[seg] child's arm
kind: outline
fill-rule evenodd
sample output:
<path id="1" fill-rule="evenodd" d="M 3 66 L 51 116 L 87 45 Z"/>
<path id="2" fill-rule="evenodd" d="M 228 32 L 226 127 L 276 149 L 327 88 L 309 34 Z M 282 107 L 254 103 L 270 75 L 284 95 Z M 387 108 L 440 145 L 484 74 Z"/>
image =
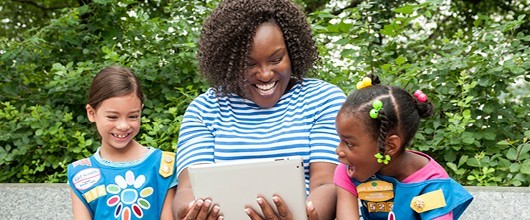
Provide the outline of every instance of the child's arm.
<path id="1" fill-rule="evenodd" d="M 337 201 L 336 218 L 337 220 L 352 219 L 359 219 L 360 215 L 359 214 L 359 206 L 357 197 L 356 197 L 350 192 L 346 190 L 339 186 L 336 187 L 337 193 Z"/>
<path id="2" fill-rule="evenodd" d="M 71 198 L 73 207 L 73 215 L 75 220 L 91 220 L 92 218 L 87 208 L 74 192 L 70 189 Z"/>
<path id="3" fill-rule="evenodd" d="M 175 195 L 176 189 L 176 187 L 172 187 L 174 188 L 169 189 L 166 195 L 166 197 L 163 206 L 161 216 L 161 220 L 174 220 L 171 207 Z"/>
<path id="4" fill-rule="evenodd" d="M 453 217 L 453 213 L 452 211 L 447 214 L 433 219 L 434 220 L 451 220 L 455 219 Z"/>

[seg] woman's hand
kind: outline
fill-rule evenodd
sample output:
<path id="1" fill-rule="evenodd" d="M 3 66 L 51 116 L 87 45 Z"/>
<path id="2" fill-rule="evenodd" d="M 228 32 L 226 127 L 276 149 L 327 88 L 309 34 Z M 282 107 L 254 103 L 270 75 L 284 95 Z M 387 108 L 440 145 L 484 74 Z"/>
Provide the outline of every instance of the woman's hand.
<path id="1" fill-rule="evenodd" d="M 273 209 L 271 205 L 267 202 L 263 196 L 259 196 L 257 199 L 257 202 L 261 209 L 263 216 L 259 215 L 256 211 L 249 206 L 245 207 L 245 211 L 249 217 L 253 220 L 260 220 L 264 219 L 271 220 L 292 220 L 293 217 L 289 210 L 281 198 L 277 195 L 273 195 L 272 199 L 278 211 L 277 215 Z"/>
<path id="2" fill-rule="evenodd" d="M 206 220 L 204 219 L 211 220 L 220 220 L 224 219 L 222 215 L 220 215 L 220 208 L 217 204 L 212 206 L 212 201 L 209 199 L 197 199 L 197 200 L 190 202 L 187 207 L 185 207 L 188 211 L 178 212 L 183 214 L 177 218 L 184 220 L 192 220 L 197 219 Z"/>
<path id="3" fill-rule="evenodd" d="M 262 216 L 249 206 L 245 207 L 245 211 L 249 217 L 253 220 L 260 220 L 264 219 L 271 220 L 292 220 L 294 219 L 291 213 L 286 205 L 283 201 L 279 195 L 273 195 L 272 199 L 278 211 L 279 212 L 275 213 L 271 205 L 261 196 L 257 197 L 257 202 L 261 209 L 264 216 Z M 308 202 L 306 208 L 309 220 L 319 220 L 317 210 L 312 206 L 312 202 Z"/>
<path id="4" fill-rule="evenodd" d="M 221 220 L 225 218 L 220 214 L 220 208 L 218 204 L 213 204 L 211 199 L 209 198 L 204 199 L 200 198 L 194 200 L 193 194 L 187 168 L 185 168 L 181 173 L 178 178 L 179 185 L 177 186 L 172 207 L 173 214 L 175 219 L 182 220 L 191 220 L 195 219 L 208 220 Z"/>
<path id="5" fill-rule="evenodd" d="M 313 205 L 312 201 L 308 201 L 306 205 L 306 211 L 308 216 L 308 220 L 318 220 L 320 219 L 318 214 L 316 210 Z"/>

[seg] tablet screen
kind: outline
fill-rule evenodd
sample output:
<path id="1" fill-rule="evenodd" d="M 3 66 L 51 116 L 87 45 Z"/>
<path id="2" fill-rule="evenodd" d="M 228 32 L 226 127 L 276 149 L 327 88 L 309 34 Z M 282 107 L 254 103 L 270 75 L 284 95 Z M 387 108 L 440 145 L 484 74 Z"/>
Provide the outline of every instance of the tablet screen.
<path id="1" fill-rule="evenodd" d="M 272 200 L 273 194 L 278 194 L 286 204 L 295 219 L 307 219 L 305 206 L 306 194 L 303 161 L 301 157 L 287 157 L 289 158 L 271 159 L 261 159 L 232 162 L 227 162 L 212 164 L 199 164 L 188 167 L 189 174 L 193 192 L 195 198 L 210 198 L 214 204 L 218 204 L 225 219 L 250 219 L 244 211 L 246 205 L 250 206 L 256 211 L 261 214 L 261 210 L 256 201 L 257 196 L 261 194 L 275 210 L 277 212 L 276 208 Z"/>

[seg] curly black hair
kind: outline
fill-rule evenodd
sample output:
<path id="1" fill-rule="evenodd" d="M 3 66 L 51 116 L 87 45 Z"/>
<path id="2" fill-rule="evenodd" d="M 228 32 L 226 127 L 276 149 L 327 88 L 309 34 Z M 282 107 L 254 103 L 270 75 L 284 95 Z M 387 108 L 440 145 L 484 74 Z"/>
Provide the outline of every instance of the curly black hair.
<path id="1" fill-rule="evenodd" d="M 206 19 L 203 25 L 199 41 L 199 48 L 197 56 L 200 71 L 218 95 L 236 94 L 243 97 L 244 93 L 242 89 L 245 84 L 246 59 L 250 55 L 253 37 L 259 25 L 266 22 L 274 22 L 282 29 L 288 53 L 291 61 L 292 77 L 300 81 L 307 73 L 311 71 L 318 60 L 318 51 L 306 16 L 302 9 L 290 0 L 223 0 Z"/>

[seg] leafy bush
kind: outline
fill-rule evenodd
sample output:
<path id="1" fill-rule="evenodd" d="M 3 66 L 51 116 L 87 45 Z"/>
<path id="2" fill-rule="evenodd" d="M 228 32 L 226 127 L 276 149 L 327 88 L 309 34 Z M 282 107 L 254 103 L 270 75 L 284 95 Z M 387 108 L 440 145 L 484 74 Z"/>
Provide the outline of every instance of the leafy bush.
<path id="1" fill-rule="evenodd" d="M 378 2 L 364 4 L 339 16 L 335 16 L 325 12 L 318 12 L 313 15 L 314 28 L 322 37 L 322 53 L 327 54 L 325 68 L 333 74 L 319 75 L 342 87 L 346 92 L 354 89 L 355 84 L 364 74 L 373 73 L 379 75 L 383 83 L 403 87 L 412 92 L 418 89 L 423 90 L 434 104 L 437 111 L 436 116 L 424 122 L 411 148 L 428 153 L 446 167 L 451 176 L 466 185 L 528 186 L 530 182 L 530 160 L 527 155 L 530 146 L 528 142 L 530 125 L 529 116 L 530 99 L 528 86 L 522 92 L 517 90 L 517 83 L 527 86 L 529 81 L 530 36 L 517 31 L 519 26 L 525 22 L 523 15 L 515 19 L 496 21 L 491 17 L 478 15 L 473 28 L 467 31 L 459 30 L 451 36 L 434 38 L 426 27 L 433 15 L 432 11 L 439 11 L 440 5 L 439 1 L 428 1 L 423 4 L 408 4 L 389 12 L 372 10 Z"/>
<path id="2" fill-rule="evenodd" d="M 64 171 L 66 165 L 72 161 L 88 156 L 95 150 L 93 142 L 94 133 L 87 135 L 86 127 L 75 120 L 71 112 L 66 108 L 54 108 L 47 106 L 41 106 L 37 105 L 28 107 L 24 105 L 17 109 L 8 102 L 0 103 L 0 119 L 4 122 L 0 124 L 0 143 L 2 143 L 2 147 L 0 147 L 1 169 L 0 182 L 55 182 L 64 181 L 66 175 Z"/>
<path id="3" fill-rule="evenodd" d="M 93 76 L 102 68 L 109 65 L 121 65 L 131 67 L 141 81 L 147 97 L 143 113 L 141 130 L 137 138 L 141 144 L 171 151 L 175 150 L 182 115 L 190 101 L 207 88 L 196 72 L 195 50 L 198 33 L 200 15 L 206 13 L 206 4 L 197 6 L 188 1 L 163 4 L 159 2 L 139 3 L 132 1 L 117 3 L 109 1 L 95 1 L 91 4 L 70 10 L 43 28 L 24 33 L 24 41 L 0 41 L 1 51 L 0 67 L 3 72 L 0 76 L 1 125 L 0 154 L 6 160 L 0 160 L 0 182 L 66 182 L 65 172 L 67 164 L 92 154 L 100 143 L 95 127 L 86 118 L 85 106 L 88 88 Z"/>
<path id="4" fill-rule="evenodd" d="M 403 87 L 410 91 L 422 89 L 434 103 L 437 111 L 436 115 L 423 123 L 411 148 L 428 153 L 448 169 L 450 175 L 465 185 L 530 186 L 529 104 L 530 35 L 519 27 L 527 22 L 523 16 L 516 17 L 475 14 L 472 26 L 450 26 L 440 32 L 431 26 L 444 26 L 445 17 L 452 17 L 443 11 L 444 1 L 428 0 L 421 4 L 401 4 L 408 1 L 396 1 L 391 4 L 384 0 L 362 1 L 354 7 L 333 14 L 326 8 L 309 15 L 322 57 L 320 68 L 314 75 L 337 85 L 348 93 L 362 76 L 368 73 L 376 73 L 384 83 Z M 16 40 L 0 39 L 0 159 L 0 182 L 64 182 L 66 165 L 76 160 L 91 155 L 100 144 L 95 127 L 87 120 L 84 107 L 91 78 L 103 67 L 115 64 L 131 67 L 140 79 L 147 97 L 143 113 L 141 130 L 137 138 L 142 144 L 174 152 L 183 113 L 191 100 L 206 89 L 208 85 L 198 76 L 195 56 L 197 40 L 202 21 L 218 1 L 122 1 L 94 0 L 91 4 L 62 11 L 60 16 L 44 27 L 23 32 Z"/>

